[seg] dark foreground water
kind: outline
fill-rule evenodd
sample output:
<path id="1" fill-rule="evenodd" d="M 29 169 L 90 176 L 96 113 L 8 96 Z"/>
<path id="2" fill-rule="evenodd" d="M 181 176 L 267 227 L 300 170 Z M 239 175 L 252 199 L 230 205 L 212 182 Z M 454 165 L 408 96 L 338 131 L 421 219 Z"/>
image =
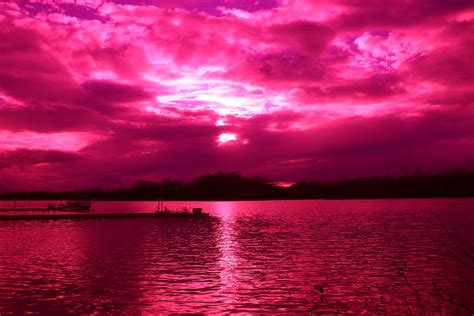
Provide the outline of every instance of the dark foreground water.
<path id="1" fill-rule="evenodd" d="M 474 199 L 431 199 L 426 200 L 290 201 L 232 202 L 205 202 L 167 203 L 168 207 L 201 206 L 216 217 L 210 220 L 182 219 L 151 219 L 58 221 L 0 222 L 0 314 L 21 313 L 62 314 L 94 313 L 123 314 L 185 312 L 213 314 L 230 313 L 290 313 L 294 312 L 340 314 L 442 314 L 471 315 L 474 307 L 474 258 L 470 257 L 474 240 Z M 154 210 L 156 203 L 143 202 L 99 202 L 95 212 L 142 211 Z"/>

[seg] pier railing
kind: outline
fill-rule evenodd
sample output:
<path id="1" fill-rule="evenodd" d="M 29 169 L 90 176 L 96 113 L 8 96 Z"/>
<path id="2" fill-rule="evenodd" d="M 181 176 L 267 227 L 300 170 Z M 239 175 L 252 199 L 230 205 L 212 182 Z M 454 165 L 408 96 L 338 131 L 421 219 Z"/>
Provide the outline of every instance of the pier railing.
<path id="1" fill-rule="evenodd" d="M 50 204 L 51 206 L 51 201 L 42 201 L 22 200 L 13 200 L 9 201 L 0 201 L 0 211 L 19 211 L 23 210 L 27 211 L 36 210 L 48 210 L 49 206 Z"/>
<path id="2" fill-rule="evenodd" d="M 65 209 L 64 205 L 69 201 L 56 201 L 34 200 L 7 200 L 3 201 L 0 201 L 0 212 L 6 212 L 29 211 L 52 211 L 63 210 Z M 95 209 L 95 201 L 90 201 L 92 209 Z"/>

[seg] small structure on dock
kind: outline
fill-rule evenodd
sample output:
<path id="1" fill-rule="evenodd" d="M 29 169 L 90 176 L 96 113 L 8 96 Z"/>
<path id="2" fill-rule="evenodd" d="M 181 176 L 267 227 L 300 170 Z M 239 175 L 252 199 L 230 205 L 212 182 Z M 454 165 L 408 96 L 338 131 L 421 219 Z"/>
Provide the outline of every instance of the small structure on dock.
<path id="1" fill-rule="evenodd" d="M 55 203 L 57 204 L 53 203 L 48 204 L 48 208 L 51 210 L 68 211 L 78 212 L 87 211 L 93 210 L 95 205 L 95 201 L 65 201 L 67 202 Z"/>

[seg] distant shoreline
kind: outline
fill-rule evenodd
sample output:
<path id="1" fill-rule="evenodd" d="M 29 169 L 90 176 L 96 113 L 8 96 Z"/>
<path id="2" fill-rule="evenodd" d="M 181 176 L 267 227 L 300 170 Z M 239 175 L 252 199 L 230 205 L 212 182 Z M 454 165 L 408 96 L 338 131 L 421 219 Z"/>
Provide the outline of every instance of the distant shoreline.
<path id="1" fill-rule="evenodd" d="M 324 198 L 290 199 L 272 199 L 236 200 L 165 200 L 163 201 L 170 202 L 252 202 L 293 201 L 350 201 L 373 200 L 420 200 L 453 199 L 474 199 L 474 196 L 440 196 L 438 197 L 395 197 L 385 198 L 381 197 L 371 198 Z M 97 200 L 96 198 L 95 202 L 156 202 L 156 200 Z M 35 199 L 34 201 L 55 201 L 52 199 Z M 0 201 L 13 201 L 10 199 L 0 198 Z M 59 199 L 62 200 L 68 200 L 66 199 Z M 29 201 L 27 200 L 20 200 L 23 201 Z"/>
<path id="2" fill-rule="evenodd" d="M 255 201 L 278 200 L 341 200 L 380 199 L 419 199 L 442 198 L 465 198 L 474 197 L 474 172 L 462 171 L 453 171 L 428 175 L 421 172 L 412 175 L 399 177 L 373 177 L 359 178 L 337 181 L 315 182 L 298 182 L 290 186 L 279 186 L 268 180 L 260 177 L 250 178 L 243 177 L 236 173 L 220 173 L 209 175 L 204 175 L 192 181 L 186 183 L 176 180 L 166 179 L 160 182 L 146 181 L 138 181 L 132 187 L 109 189 L 95 189 L 68 191 L 32 191 L 8 192 L 0 194 L 0 200 L 81 200 L 112 201 L 154 201 L 161 199 L 168 201 Z"/>

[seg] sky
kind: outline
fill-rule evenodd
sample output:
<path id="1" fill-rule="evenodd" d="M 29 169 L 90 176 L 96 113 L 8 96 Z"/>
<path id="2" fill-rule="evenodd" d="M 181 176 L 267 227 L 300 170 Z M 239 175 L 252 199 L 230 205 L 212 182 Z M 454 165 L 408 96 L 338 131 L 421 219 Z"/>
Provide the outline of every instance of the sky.
<path id="1" fill-rule="evenodd" d="M 237 171 L 246 176 L 263 176 L 275 181 L 330 180 L 363 176 L 404 174 L 420 167 L 428 172 L 458 168 L 474 170 L 474 2 L 467 0 L 120 0 L 113 1 L 93 0 L 36 0 L 0 2 L 0 191 L 25 190 L 53 190 L 126 186 L 138 180 L 158 180 L 169 178 L 188 180 L 205 173 Z"/>

